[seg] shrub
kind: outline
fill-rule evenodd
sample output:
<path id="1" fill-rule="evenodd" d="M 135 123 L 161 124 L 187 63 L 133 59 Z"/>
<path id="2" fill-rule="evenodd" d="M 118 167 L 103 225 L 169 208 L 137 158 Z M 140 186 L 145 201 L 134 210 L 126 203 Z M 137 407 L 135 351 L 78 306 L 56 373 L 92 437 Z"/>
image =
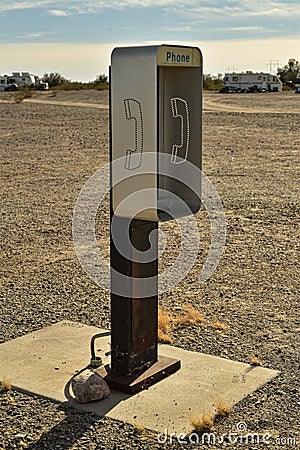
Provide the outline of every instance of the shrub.
<path id="1" fill-rule="evenodd" d="M 12 389 L 12 383 L 10 379 L 3 377 L 1 380 L 1 390 L 3 391 L 7 391 Z"/>
<path id="2" fill-rule="evenodd" d="M 222 76 L 222 74 L 218 74 L 217 76 L 209 74 L 204 74 L 203 77 L 203 88 L 204 90 L 217 91 L 224 86 Z"/>

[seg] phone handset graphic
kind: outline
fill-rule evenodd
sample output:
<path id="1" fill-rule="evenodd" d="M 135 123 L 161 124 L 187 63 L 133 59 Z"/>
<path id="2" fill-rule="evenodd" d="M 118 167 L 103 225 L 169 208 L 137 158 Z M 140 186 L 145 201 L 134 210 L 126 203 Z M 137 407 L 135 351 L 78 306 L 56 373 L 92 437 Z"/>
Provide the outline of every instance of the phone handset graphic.
<path id="1" fill-rule="evenodd" d="M 171 163 L 178 164 L 183 162 L 187 159 L 189 150 L 190 133 L 189 114 L 188 106 L 187 101 L 179 97 L 171 97 L 171 102 L 172 116 L 175 118 L 180 118 L 180 144 L 173 144 L 172 148 L 171 159 Z"/>
<path id="2" fill-rule="evenodd" d="M 134 121 L 134 147 L 126 150 L 125 168 L 129 170 L 133 170 L 138 168 L 141 166 L 142 160 L 144 132 L 143 127 L 143 120 L 141 103 L 133 98 L 124 99 L 124 103 L 125 113 L 126 119 Z"/>

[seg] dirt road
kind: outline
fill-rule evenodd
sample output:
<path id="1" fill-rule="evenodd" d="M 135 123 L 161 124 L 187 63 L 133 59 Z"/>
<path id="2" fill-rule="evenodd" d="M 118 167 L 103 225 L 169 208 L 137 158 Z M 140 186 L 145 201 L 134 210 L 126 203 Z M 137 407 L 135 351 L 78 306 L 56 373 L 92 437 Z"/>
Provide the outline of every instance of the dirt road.
<path id="1" fill-rule="evenodd" d="M 261 113 L 268 113 L 281 114 L 285 111 L 295 114 L 300 114 L 300 97 L 291 93 L 284 93 L 280 94 L 276 93 L 246 94 L 223 94 L 204 92 L 203 101 L 203 108 L 204 112 L 226 112 Z M 68 101 L 66 101 L 66 93 L 57 92 L 53 97 L 53 93 L 35 96 L 35 98 L 25 99 L 24 101 L 29 103 L 52 104 L 58 103 L 64 106 L 93 107 L 93 108 L 108 109 L 108 91 L 103 91 L 98 96 L 98 100 L 104 103 L 95 102 L 91 103 L 91 97 L 86 96 L 82 96 L 83 101 L 78 101 L 79 94 L 70 93 Z"/>

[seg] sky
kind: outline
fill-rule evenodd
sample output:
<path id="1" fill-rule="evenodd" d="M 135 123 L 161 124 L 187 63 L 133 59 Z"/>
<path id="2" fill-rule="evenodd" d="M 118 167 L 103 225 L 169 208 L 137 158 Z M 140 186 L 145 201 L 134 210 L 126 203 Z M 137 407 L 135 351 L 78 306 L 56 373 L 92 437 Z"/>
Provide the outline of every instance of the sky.
<path id="1" fill-rule="evenodd" d="M 14 71 L 26 71 L 41 76 L 45 73 L 58 72 L 68 79 L 79 81 L 92 81 L 100 74 L 108 74 L 111 53 L 114 47 L 122 46 L 164 44 L 173 44 L 197 46 L 203 53 L 204 73 L 219 74 L 228 71 L 277 71 L 277 66 L 281 67 L 286 64 L 289 58 L 300 60 L 300 0 L 132 0 L 51 0 L 0 0 L 0 75 L 9 74 Z"/>

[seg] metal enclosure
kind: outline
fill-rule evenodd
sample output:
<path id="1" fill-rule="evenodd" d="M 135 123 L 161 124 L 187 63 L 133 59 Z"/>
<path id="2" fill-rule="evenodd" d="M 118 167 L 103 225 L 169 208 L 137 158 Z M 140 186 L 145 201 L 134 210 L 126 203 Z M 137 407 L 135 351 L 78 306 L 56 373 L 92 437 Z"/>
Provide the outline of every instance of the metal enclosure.
<path id="1" fill-rule="evenodd" d="M 112 191 L 112 212 L 119 217 L 140 219 L 150 221 L 162 221 L 195 213 L 200 209 L 201 187 L 200 171 L 191 170 L 191 164 L 201 170 L 202 114 L 202 55 L 198 48 L 192 47 L 162 45 L 154 46 L 115 48 L 112 54 L 110 79 L 111 99 L 111 149 L 112 169 L 111 173 Z"/>

